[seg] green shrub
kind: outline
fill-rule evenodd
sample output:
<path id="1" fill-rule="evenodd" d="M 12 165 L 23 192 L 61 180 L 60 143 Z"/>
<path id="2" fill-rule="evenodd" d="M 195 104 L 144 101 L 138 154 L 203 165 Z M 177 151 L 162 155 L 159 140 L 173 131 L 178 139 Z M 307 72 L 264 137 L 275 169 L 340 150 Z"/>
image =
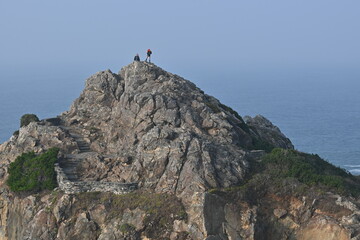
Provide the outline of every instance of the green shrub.
<path id="1" fill-rule="evenodd" d="M 20 122 L 20 127 L 22 127 L 26 126 L 31 122 L 39 122 L 39 118 L 34 114 L 25 114 L 21 117 Z"/>
<path id="2" fill-rule="evenodd" d="M 51 190 L 55 188 L 57 184 L 56 181 L 56 173 L 54 169 L 54 165 L 57 160 L 57 156 L 59 149 L 56 148 L 52 148 L 42 154 L 37 156 L 34 152 L 23 153 L 22 155 L 18 156 L 14 162 L 10 163 L 8 170 L 9 176 L 7 182 L 8 185 L 12 191 L 17 192 L 25 191 L 38 192 L 46 189 Z"/>
<path id="3" fill-rule="evenodd" d="M 317 155 L 303 153 L 298 151 L 275 148 L 272 152 L 266 155 L 263 160 L 263 166 L 266 172 L 270 174 L 274 178 L 286 178 L 288 177 L 297 179 L 301 182 L 311 186 L 315 185 L 325 187 L 331 190 L 342 193 L 347 192 L 357 196 L 360 192 L 360 183 L 354 176 L 342 169 L 333 165 L 322 159 Z"/>
<path id="4" fill-rule="evenodd" d="M 15 130 L 17 131 L 14 131 L 13 136 L 18 136 L 19 134 L 19 130 Z"/>
<path id="5" fill-rule="evenodd" d="M 267 153 L 270 153 L 274 148 L 275 147 L 271 144 L 265 141 L 260 138 L 254 137 L 252 137 L 252 149 L 257 150 L 263 150 Z"/>

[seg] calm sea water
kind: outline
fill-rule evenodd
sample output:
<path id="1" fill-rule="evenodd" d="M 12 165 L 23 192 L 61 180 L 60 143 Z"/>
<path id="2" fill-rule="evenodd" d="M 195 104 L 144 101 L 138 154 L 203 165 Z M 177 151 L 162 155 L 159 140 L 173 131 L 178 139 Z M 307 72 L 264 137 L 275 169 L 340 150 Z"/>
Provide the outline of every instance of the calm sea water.
<path id="1" fill-rule="evenodd" d="M 360 174 L 360 80 L 360 75 L 354 74 L 314 72 L 310 73 L 298 72 L 288 73 L 252 73 L 220 75 L 207 73 L 191 74 L 186 78 L 190 79 L 206 92 L 214 96 L 237 111 L 243 116 L 248 115 L 253 116 L 260 114 L 265 116 L 281 129 L 284 134 L 289 137 L 298 150 L 317 154 L 335 165 L 345 168 L 354 174 Z M 35 113 L 41 118 L 53 117 L 69 109 L 70 105 L 81 92 L 83 88 L 85 80 L 90 74 L 78 72 L 74 74 L 3 74 L 0 78 L 0 143 L 8 140 L 14 131 L 18 129 L 20 117 L 26 113 Z"/>

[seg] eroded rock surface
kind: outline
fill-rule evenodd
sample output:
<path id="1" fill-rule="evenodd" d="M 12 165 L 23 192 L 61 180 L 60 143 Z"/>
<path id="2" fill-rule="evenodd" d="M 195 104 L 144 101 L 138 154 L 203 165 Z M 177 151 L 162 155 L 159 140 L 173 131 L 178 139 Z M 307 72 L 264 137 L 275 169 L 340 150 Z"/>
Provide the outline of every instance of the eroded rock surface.
<path id="1" fill-rule="evenodd" d="M 226 197 L 207 193 L 211 189 L 224 189 L 245 183 L 252 162 L 258 162 L 265 152 L 274 147 L 294 149 L 291 141 L 275 126 L 263 116 L 241 118 L 236 112 L 202 91 L 192 83 L 176 75 L 169 73 L 151 63 L 135 62 L 125 67 L 117 74 L 108 70 L 96 73 L 88 79 L 84 90 L 68 111 L 52 120 L 44 120 L 21 128 L 19 134 L 0 146 L 0 183 L 4 183 L 7 176 L 7 166 L 20 154 L 27 151 L 42 152 L 51 147 L 60 147 L 59 164 L 67 178 L 77 184 L 68 187 L 81 189 L 70 193 L 99 190 L 107 186 L 111 190 L 122 184 L 136 183 L 138 189 L 179 199 L 187 211 L 180 213 L 171 212 L 169 216 L 152 219 L 154 210 L 144 207 L 134 207 L 117 211 L 113 206 L 125 207 L 116 198 L 103 195 L 88 203 L 81 193 L 65 194 L 58 190 L 44 195 L 39 199 L 31 195 L 26 197 L 14 195 L 4 188 L 1 194 L 0 209 L 1 239 L 189 239 L 282 239 L 278 236 L 297 236 L 301 239 L 307 239 L 311 236 L 334 236 L 342 238 L 347 235 L 357 236 L 358 217 L 357 206 L 353 201 L 335 199 L 330 203 L 347 210 L 334 217 L 332 212 L 323 212 L 309 203 L 301 205 L 299 198 L 288 205 L 283 200 L 270 201 L 271 196 L 267 195 L 263 201 L 247 201 L 237 196 L 233 202 Z M 281 224 L 279 230 L 269 230 L 275 222 Z M 322 221 L 322 227 L 316 230 L 313 226 L 318 221 Z M 135 195 L 141 199 L 141 191 L 128 195 L 130 199 Z M 335 233 L 326 235 L 329 229 L 334 229 Z M 83 182 L 93 183 L 91 188 Z M 350 211 L 347 206 L 354 207 Z"/>

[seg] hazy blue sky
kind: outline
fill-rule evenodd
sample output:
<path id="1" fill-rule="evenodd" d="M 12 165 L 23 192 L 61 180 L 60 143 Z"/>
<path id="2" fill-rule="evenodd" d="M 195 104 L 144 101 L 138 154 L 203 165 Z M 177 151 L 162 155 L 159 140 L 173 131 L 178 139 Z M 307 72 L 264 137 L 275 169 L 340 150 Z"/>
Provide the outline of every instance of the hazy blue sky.
<path id="1" fill-rule="evenodd" d="M 360 87 L 360 0 L 185 0 L 181 1 L 163 0 L 40 0 L 0 0 L 0 142 L 7 140 L 19 126 L 19 118 L 25 113 L 36 113 L 40 118 L 53 117 L 68 109 L 73 100 L 78 97 L 83 88 L 85 79 L 99 70 L 111 69 L 114 73 L 132 61 L 135 54 L 139 53 L 143 60 L 147 48 L 153 49 L 153 61 L 159 66 L 194 82 L 207 93 L 213 95 L 242 114 L 263 114 L 276 124 L 302 150 L 319 153 L 337 163 L 347 159 L 343 164 L 358 163 L 360 155 L 358 148 L 360 141 L 360 133 L 358 128 L 360 103 L 358 91 Z"/>
<path id="2" fill-rule="evenodd" d="M 109 68 L 115 71 L 129 63 L 137 52 L 144 58 L 146 49 L 151 48 L 153 52 L 153 61 L 167 70 L 190 77 L 222 72 L 227 73 L 238 72 L 267 71 L 271 69 L 282 72 L 309 69 L 345 69 L 356 72 L 360 61 L 360 1 L 356 0 L 285 0 L 247 1 L 235 0 L 218 1 L 212 0 L 159 1 L 121 0 L 63 0 L 59 1 L 39 0 L 0 0 L 0 68 L 1 72 L 14 71 L 26 71 L 28 74 L 41 71 L 82 71 L 91 74 L 96 71 Z"/>

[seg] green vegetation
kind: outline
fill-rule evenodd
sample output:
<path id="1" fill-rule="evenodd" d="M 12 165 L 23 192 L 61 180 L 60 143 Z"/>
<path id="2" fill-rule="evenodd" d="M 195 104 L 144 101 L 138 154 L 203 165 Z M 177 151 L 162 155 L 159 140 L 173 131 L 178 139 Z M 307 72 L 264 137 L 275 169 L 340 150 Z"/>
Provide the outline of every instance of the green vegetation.
<path id="1" fill-rule="evenodd" d="M 13 136 L 18 136 L 19 134 L 19 130 L 15 130 L 17 131 L 14 131 Z"/>
<path id="2" fill-rule="evenodd" d="M 238 196 L 251 202 L 261 198 L 266 194 L 274 194 L 283 196 L 290 195 L 319 194 L 330 192 L 346 195 L 351 195 L 356 197 L 360 196 L 360 179 L 352 175 L 346 171 L 329 163 L 321 158 L 317 155 L 304 153 L 294 150 L 275 148 L 270 153 L 266 154 L 260 162 L 252 162 L 252 173 L 242 185 L 221 189 L 210 189 L 209 193 L 230 197 Z M 234 196 L 228 193 L 237 193 Z"/>
<path id="3" fill-rule="evenodd" d="M 257 210 L 257 222 L 261 227 L 255 236 L 260 239 L 263 236 L 277 236 L 273 238 L 280 239 L 280 236 L 287 236 L 291 239 L 295 239 L 293 228 L 288 225 L 277 217 L 274 217 L 274 209 L 281 208 L 287 211 L 285 219 L 289 217 L 297 223 L 306 225 L 314 215 L 311 211 L 315 209 L 320 212 L 320 215 L 326 215 L 338 220 L 353 213 L 353 211 L 343 206 L 338 205 L 334 200 L 334 194 L 338 194 L 345 197 L 350 195 L 356 199 L 360 196 L 360 179 L 354 176 L 340 168 L 334 166 L 322 159 L 317 155 L 307 154 L 293 150 L 276 148 L 257 161 L 252 161 L 251 166 L 250 173 L 241 185 L 209 190 L 209 194 L 215 194 L 230 205 L 237 206 L 234 210 L 240 212 L 244 209 L 250 209 L 255 206 Z"/>
<path id="4" fill-rule="evenodd" d="M 20 122 L 20 127 L 22 127 L 26 126 L 31 122 L 39 122 L 39 118 L 34 114 L 25 114 L 21 117 Z"/>
<path id="5" fill-rule="evenodd" d="M 7 183 L 11 190 L 15 192 L 21 192 L 25 191 L 32 192 L 39 192 L 46 189 L 51 190 L 55 188 L 57 184 L 56 179 L 56 173 L 54 169 L 54 165 L 57 160 L 57 156 L 59 149 L 55 148 L 52 148 L 42 154 L 37 156 L 34 152 L 23 153 L 22 155 L 18 156 L 14 162 L 10 163 L 8 170 L 9 175 Z"/>
<path id="6" fill-rule="evenodd" d="M 263 163 L 267 173 L 269 173 L 272 177 L 281 178 L 294 178 L 307 185 L 311 186 L 315 185 L 327 188 L 327 189 L 342 193 L 351 193 L 356 195 L 360 193 L 360 183 L 355 184 L 357 179 L 349 173 L 338 167 L 336 167 L 322 159 L 317 155 L 303 153 L 293 150 L 288 150 L 277 148 L 264 157 Z"/>
<path id="7" fill-rule="evenodd" d="M 270 153 L 274 148 L 275 147 L 271 144 L 267 142 L 262 140 L 262 139 L 254 137 L 252 137 L 253 150 L 263 150 L 267 153 Z"/>

